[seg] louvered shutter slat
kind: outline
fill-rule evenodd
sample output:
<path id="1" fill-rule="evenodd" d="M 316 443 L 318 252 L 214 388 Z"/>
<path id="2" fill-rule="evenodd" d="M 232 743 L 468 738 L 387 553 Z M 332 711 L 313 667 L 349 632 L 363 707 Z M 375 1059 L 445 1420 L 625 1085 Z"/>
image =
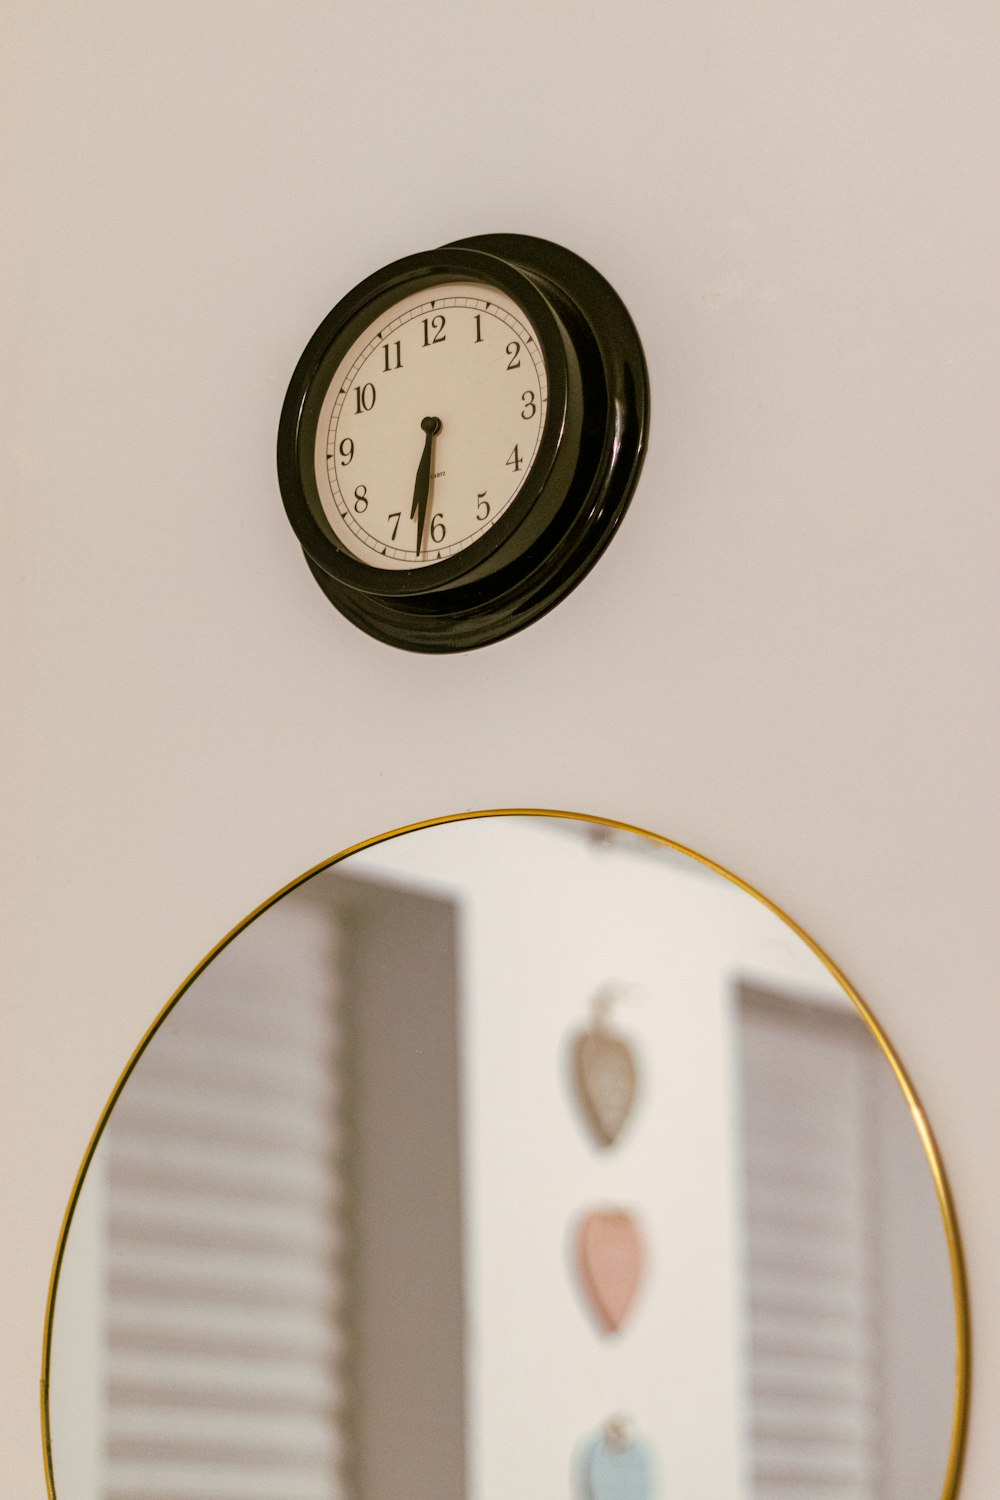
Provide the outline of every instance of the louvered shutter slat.
<path id="1" fill-rule="evenodd" d="M 334 1500 L 341 1494 L 338 1360 L 342 1355 L 336 1268 L 343 1235 L 338 1177 L 340 1043 L 335 971 L 291 996 L 274 991 L 236 961 L 211 970 L 159 1033 L 131 1079 L 109 1126 L 106 1500 Z M 239 962 L 251 956 L 244 941 Z"/>
<path id="2" fill-rule="evenodd" d="M 871 1112 L 866 1032 L 856 1016 L 743 989 L 740 1010 L 744 1146 L 749 1438 L 754 1500 L 877 1500 L 879 1441 L 877 1334 L 873 1315 L 872 1194 L 866 1137 Z"/>

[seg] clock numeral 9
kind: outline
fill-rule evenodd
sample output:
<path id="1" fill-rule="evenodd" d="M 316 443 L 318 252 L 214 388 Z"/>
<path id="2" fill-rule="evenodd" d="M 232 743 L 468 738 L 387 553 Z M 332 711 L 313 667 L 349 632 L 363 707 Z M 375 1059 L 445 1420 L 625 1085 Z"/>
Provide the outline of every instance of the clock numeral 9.
<path id="1" fill-rule="evenodd" d="M 356 513 L 362 513 L 368 509 L 368 500 L 365 485 L 359 485 L 354 492 L 355 498 L 354 509 Z"/>
<path id="2" fill-rule="evenodd" d="M 531 391 L 527 391 L 522 394 L 522 400 L 525 404 L 521 414 L 522 419 L 529 420 L 535 415 L 536 410 L 535 397 L 535 393 Z"/>
<path id="3" fill-rule="evenodd" d="M 355 388 L 356 406 L 356 414 L 370 411 L 374 406 L 376 399 L 376 391 L 374 385 L 369 382 L 361 386 Z"/>
<path id="4" fill-rule="evenodd" d="M 446 320 L 444 315 L 436 315 L 430 319 L 422 319 L 424 334 L 423 343 L 424 347 L 445 341 L 446 337 L 444 330 Z M 433 330 L 433 337 L 430 336 L 430 330 Z"/>
<path id="5" fill-rule="evenodd" d="M 440 543 L 445 539 L 446 531 L 444 522 L 443 513 L 438 513 L 432 517 L 430 529 L 430 535 L 433 542 Z"/>
<path id="6" fill-rule="evenodd" d="M 521 346 L 518 341 L 510 341 L 505 350 L 510 357 L 507 367 L 508 370 L 515 370 L 521 367 L 519 356 Z"/>
<path id="7" fill-rule="evenodd" d="M 350 438 L 344 438 L 339 445 L 339 452 L 341 456 L 341 466 L 346 466 L 350 464 L 354 455 L 354 441 Z"/>
<path id="8" fill-rule="evenodd" d="M 479 492 L 477 495 L 477 520 L 482 521 L 486 520 L 490 514 L 490 506 L 485 497 L 487 492 Z"/>

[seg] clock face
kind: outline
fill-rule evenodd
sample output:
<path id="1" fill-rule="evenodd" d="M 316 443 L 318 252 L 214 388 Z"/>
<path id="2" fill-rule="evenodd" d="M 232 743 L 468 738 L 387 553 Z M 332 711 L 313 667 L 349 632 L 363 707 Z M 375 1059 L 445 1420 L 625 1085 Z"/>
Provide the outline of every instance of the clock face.
<path id="1" fill-rule="evenodd" d="M 508 295 L 486 284 L 450 280 L 403 298 L 373 319 L 339 362 L 322 402 L 316 430 L 314 456 L 316 485 L 325 516 L 338 541 L 354 558 L 384 570 L 415 570 L 452 558 L 486 535 L 507 510 L 529 476 L 538 450 L 548 403 L 548 373 L 538 334 L 524 310 Z"/>
<path id="2" fill-rule="evenodd" d="M 580 582 L 607 546 L 628 506 L 644 456 L 648 418 L 648 380 L 639 336 L 619 296 L 591 265 L 563 247 L 529 236 L 493 233 L 419 252 L 376 270 L 339 300 L 306 343 L 286 392 L 278 428 L 277 469 L 283 503 L 315 581 L 341 614 L 377 639 L 414 651 L 456 652 L 500 640 L 540 617 Z"/>

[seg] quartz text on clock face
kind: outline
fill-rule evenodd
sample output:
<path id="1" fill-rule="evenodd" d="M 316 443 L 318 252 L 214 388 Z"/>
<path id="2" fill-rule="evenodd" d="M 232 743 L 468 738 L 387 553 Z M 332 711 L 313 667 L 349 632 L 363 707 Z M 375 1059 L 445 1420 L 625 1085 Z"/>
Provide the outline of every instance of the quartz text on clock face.
<path id="1" fill-rule="evenodd" d="M 325 515 L 338 540 L 354 557 L 383 569 L 415 569 L 454 556 L 485 535 L 509 507 L 530 472 L 542 432 L 548 397 L 546 367 L 535 329 L 515 301 L 498 290 L 476 283 L 454 282 L 435 286 L 399 301 L 365 329 L 337 367 L 322 404 L 315 438 L 315 476 Z"/>

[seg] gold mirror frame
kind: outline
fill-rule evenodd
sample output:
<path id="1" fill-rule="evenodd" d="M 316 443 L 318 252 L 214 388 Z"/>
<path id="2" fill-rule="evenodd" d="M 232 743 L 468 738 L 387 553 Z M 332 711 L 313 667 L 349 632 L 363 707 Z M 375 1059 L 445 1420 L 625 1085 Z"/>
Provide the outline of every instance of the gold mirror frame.
<path id="1" fill-rule="evenodd" d="M 679 842 L 637 826 L 612 819 L 569 811 L 532 808 L 508 808 L 471 811 L 424 820 L 366 839 L 313 866 L 268 897 L 232 929 L 200 961 L 157 1014 L 130 1057 L 103 1110 L 76 1175 L 62 1223 L 52 1268 L 46 1304 L 41 1379 L 41 1422 L 46 1484 L 49 1500 L 57 1500 L 52 1464 L 49 1389 L 53 1323 L 60 1271 L 74 1213 L 88 1168 L 110 1115 L 137 1063 L 164 1020 L 200 975 L 226 947 L 268 909 L 316 875 L 363 850 L 410 833 L 445 824 L 499 817 L 528 817 L 569 820 L 636 835 L 684 855 L 738 887 L 774 914 L 809 948 L 841 988 L 876 1039 L 903 1092 L 930 1167 L 947 1240 L 954 1303 L 956 1343 L 955 1402 L 947 1467 L 941 1500 L 955 1500 L 961 1476 L 967 1430 L 971 1365 L 971 1340 L 966 1271 L 954 1203 L 936 1141 L 923 1108 L 904 1067 L 881 1025 L 842 971 L 815 939 L 778 905 L 729 869 Z"/>

